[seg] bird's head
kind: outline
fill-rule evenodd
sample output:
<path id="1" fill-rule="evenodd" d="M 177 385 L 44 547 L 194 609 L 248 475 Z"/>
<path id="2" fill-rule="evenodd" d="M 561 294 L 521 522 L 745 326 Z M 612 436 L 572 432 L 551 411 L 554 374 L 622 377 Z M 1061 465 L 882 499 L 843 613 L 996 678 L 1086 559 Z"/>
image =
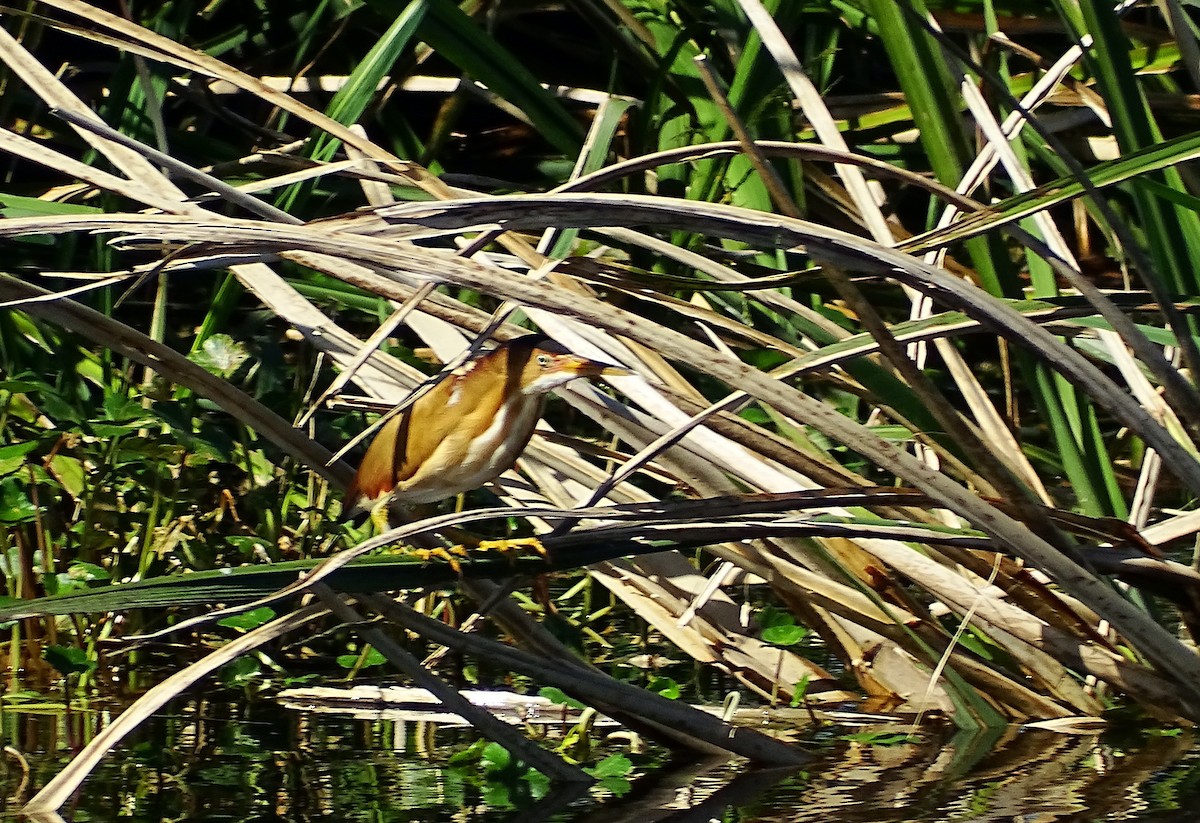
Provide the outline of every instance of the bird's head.
<path id="1" fill-rule="evenodd" d="M 630 374 L 627 369 L 599 362 L 573 354 L 556 342 L 542 335 L 527 335 L 506 343 L 509 371 L 518 375 L 517 384 L 521 393 L 527 395 L 537 395 L 544 394 L 574 379 L 607 375 Z"/>

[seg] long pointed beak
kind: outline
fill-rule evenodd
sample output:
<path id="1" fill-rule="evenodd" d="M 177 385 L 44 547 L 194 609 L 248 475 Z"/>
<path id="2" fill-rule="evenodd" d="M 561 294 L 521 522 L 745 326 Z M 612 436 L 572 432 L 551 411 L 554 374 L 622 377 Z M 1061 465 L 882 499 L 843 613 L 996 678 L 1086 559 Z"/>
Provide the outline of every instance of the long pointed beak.
<path id="1" fill-rule="evenodd" d="M 574 355 L 568 355 L 563 358 L 561 366 L 564 370 L 569 371 L 580 377 L 611 376 L 633 374 L 632 371 L 623 367 L 605 363 Z"/>

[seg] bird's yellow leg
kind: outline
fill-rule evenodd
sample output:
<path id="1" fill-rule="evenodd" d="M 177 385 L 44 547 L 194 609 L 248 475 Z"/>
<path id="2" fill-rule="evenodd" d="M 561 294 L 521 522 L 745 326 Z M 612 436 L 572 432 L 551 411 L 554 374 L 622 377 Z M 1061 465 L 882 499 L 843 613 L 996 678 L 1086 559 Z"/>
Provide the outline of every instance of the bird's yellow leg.
<path id="1" fill-rule="evenodd" d="M 462 546 L 452 546 L 448 548 L 433 548 L 429 549 L 406 546 L 401 546 L 399 553 L 414 556 L 426 563 L 435 558 L 443 560 L 449 564 L 456 574 L 461 575 L 462 570 L 460 558 L 468 557 L 468 553 Z M 388 515 L 390 500 L 389 496 L 384 496 L 372 506 L 369 516 L 377 534 L 381 534 L 391 529 Z"/>
<path id="2" fill-rule="evenodd" d="M 369 514 L 370 521 L 374 527 L 377 535 L 382 534 L 390 529 L 389 516 L 389 497 L 385 495 L 378 501 L 372 505 Z"/>

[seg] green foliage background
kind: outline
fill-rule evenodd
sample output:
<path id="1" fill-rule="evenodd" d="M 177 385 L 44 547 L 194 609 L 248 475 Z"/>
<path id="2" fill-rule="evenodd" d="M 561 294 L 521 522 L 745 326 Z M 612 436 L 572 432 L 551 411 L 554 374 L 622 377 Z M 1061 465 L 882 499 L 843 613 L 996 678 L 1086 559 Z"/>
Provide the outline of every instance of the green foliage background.
<path id="1" fill-rule="evenodd" d="M 16 280 L 61 293 L 173 350 L 333 451 L 367 425 L 356 405 L 312 406 L 348 362 L 229 266 L 254 254 L 341 331 L 364 340 L 418 282 L 401 272 L 392 292 L 313 259 L 330 224 L 367 238 L 357 264 L 387 272 L 373 238 L 387 235 L 444 277 L 422 309 L 473 336 L 507 297 L 523 303 L 525 327 L 554 311 L 636 342 L 607 349 L 652 378 L 683 418 L 739 390 L 747 396 L 708 423 L 742 450 L 737 459 L 697 444 L 663 453 L 610 498 L 621 503 L 810 488 L 916 487 L 911 504 L 854 499 L 811 535 L 789 537 L 778 524 L 750 550 L 709 538 L 710 555 L 772 582 L 760 596 L 810 628 L 849 675 L 806 670 L 803 677 L 895 698 L 944 662 L 941 706 L 965 724 L 1013 716 L 1099 713 L 1124 695 L 1165 717 L 1198 717 L 1194 656 L 1182 642 L 1196 621 L 1188 558 L 1170 566 L 1157 547 L 1185 551 L 1194 531 L 1174 520 L 1200 491 L 1194 302 L 1200 250 L 1192 160 L 1200 149 L 1192 108 L 1198 71 L 1195 27 L 1182 3 L 1112 8 L 1096 2 L 995 3 L 576 0 L 563 4 L 492 2 L 130 3 L 128 27 L 109 9 L 60 0 L 5 13 L 3 216 L 11 220 L 0 300 L 24 300 Z M 0 547 L 9 595 L 22 599 L 191 570 L 322 556 L 363 536 L 337 521 L 345 469 L 262 432 L 169 369 L 154 371 L 81 330 L 12 303 L 0 315 Z M 491 237 L 482 281 L 433 254 L 457 247 L 445 232 L 402 233 L 426 219 L 410 211 L 372 224 L 365 205 L 551 192 L 626 158 L 644 165 L 598 184 L 613 199 L 566 198 L 539 242 L 541 199 L 504 201 L 522 239 Z M 81 177 L 65 160 L 127 174 L 56 115 L 81 103 L 122 134 L 258 199 L 247 203 L 173 167 L 166 176 L 209 215 L 182 207 L 140 234 L 133 215 L 175 195 Z M 593 395 L 549 412 L 593 483 L 678 421 L 636 399 L 619 425 Z M 447 349 L 425 327 L 401 326 L 381 344 L 411 387 Z M 696 658 L 723 667 L 762 694 L 791 693 L 801 677 L 772 681 L 763 645 L 751 674 L 664 628 L 676 617 L 647 619 Z M 904 650 L 907 676 L 893 683 L 856 666 L 876 643 Z M 89 644 L 109 624 L 47 621 L 35 639 Z M 56 100 L 18 64 L 20 46 L 78 98 Z M 547 281 L 544 304 L 518 290 L 544 257 L 569 263 Z M 1138 572 L 1109 550 L 1138 553 L 1159 578 L 1117 590 L 1110 575 Z M 954 194 L 977 157 L 995 149 L 1002 162 Z M 660 153 L 732 140 L 743 143 L 669 162 Z M 577 502 L 535 472 L 534 487 L 557 507 Z M 1019 610 L 1039 627 L 1010 637 L 1003 606 Z M 463 244 L 496 221 L 462 211 Z M 995 125 L 1017 112 L 1031 120 L 1006 144 Z M 995 612 L 975 608 L 988 580 L 1005 592 Z M 360 392 L 397 403 L 397 389 L 361 381 Z M 758 642 L 757 627 L 721 625 L 744 642 Z M 1078 660 L 1076 645 L 1100 643 L 1103 659 Z M 250 241 L 237 219 L 258 221 L 263 242 Z M 894 540 L 912 555 L 887 555 L 874 540 Z M 578 604 L 570 618 L 587 627 L 593 610 Z M 963 219 L 942 219 L 945 202 L 956 202 Z M 660 329 L 623 324 L 623 310 Z"/>

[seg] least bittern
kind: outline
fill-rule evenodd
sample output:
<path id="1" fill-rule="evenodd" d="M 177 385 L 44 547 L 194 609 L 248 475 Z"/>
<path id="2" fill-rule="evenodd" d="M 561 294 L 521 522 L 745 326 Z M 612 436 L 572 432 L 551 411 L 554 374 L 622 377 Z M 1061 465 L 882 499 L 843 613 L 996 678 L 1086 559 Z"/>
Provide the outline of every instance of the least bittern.
<path id="1" fill-rule="evenodd" d="M 346 499 L 350 508 L 370 510 L 378 527 L 390 499 L 404 505 L 432 503 L 484 485 L 514 465 L 531 438 L 548 392 L 576 378 L 624 373 L 628 371 L 577 356 L 543 335 L 528 335 L 511 340 L 469 362 L 461 371 L 448 375 L 382 427 L 367 450 Z"/>

